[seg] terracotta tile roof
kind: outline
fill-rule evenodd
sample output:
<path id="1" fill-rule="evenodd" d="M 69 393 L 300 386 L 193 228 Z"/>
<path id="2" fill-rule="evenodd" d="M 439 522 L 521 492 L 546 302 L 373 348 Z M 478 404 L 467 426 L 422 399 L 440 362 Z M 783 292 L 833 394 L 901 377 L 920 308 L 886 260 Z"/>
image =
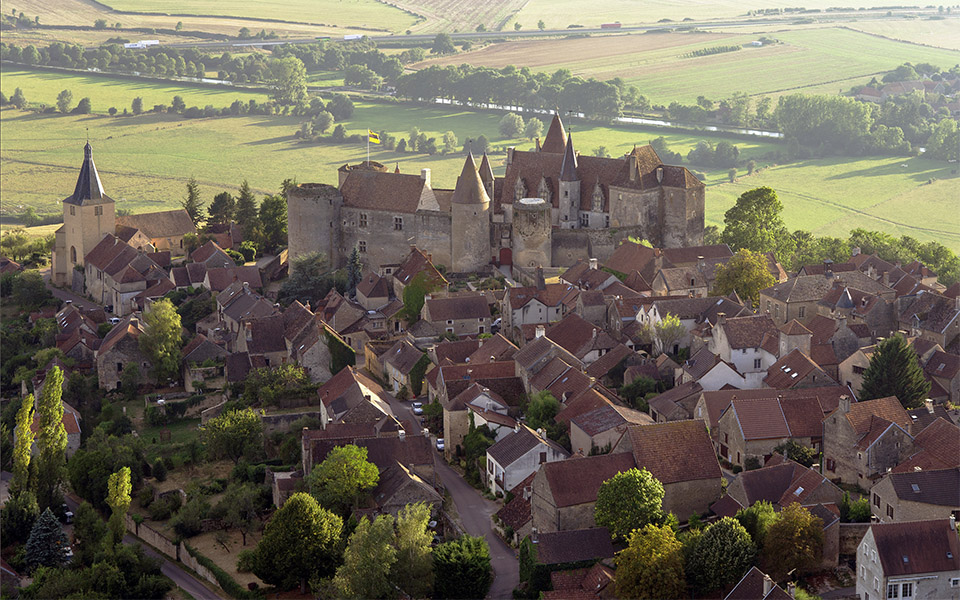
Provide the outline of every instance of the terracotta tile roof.
<path id="1" fill-rule="evenodd" d="M 800 349 L 796 348 L 779 359 L 767 369 L 767 374 L 763 381 L 767 386 L 777 389 L 787 389 L 804 380 L 807 376 L 816 371 L 820 372 L 823 380 L 830 379 L 811 358 L 805 355 Z"/>
<path id="2" fill-rule="evenodd" d="M 81 434 L 81 428 L 76 413 L 65 409 L 62 418 L 62 423 L 66 431 L 67 435 L 77 434 Z M 35 434 L 39 431 L 40 423 L 39 414 L 35 412 L 33 418 L 31 425 L 31 431 Z"/>
<path id="3" fill-rule="evenodd" d="M 508 306 L 515 310 L 524 306 L 535 299 L 548 307 L 557 307 L 561 306 L 566 296 L 575 292 L 575 288 L 569 284 L 563 283 L 546 284 L 545 289 L 540 290 L 535 286 L 508 288 L 506 291 L 506 297 Z"/>
<path id="4" fill-rule="evenodd" d="M 806 265 L 802 266 L 798 272 L 798 276 L 810 276 L 817 275 L 822 276 L 828 270 L 834 273 L 842 273 L 857 270 L 857 265 L 853 262 L 835 263 L 832 262 L 828 264 L 822 263 Z"/>
<path id="5" fill-rule="evenodd" d="M 623 361 L 637 354 L 627 346 L 621 343 L 603 355 L 586 369 L 586 375 L 599 379 L 607 375 L 607 373 Z"/>
<path id="6" fill-rule="evenodd" d="M 840 287 L 850 287 L 869 294 L 876 294 L 890 289 L 866 275 L 857 270 L 833 275 L 829 278 L 824 275 L 808 275 L 796 277 L 762 290 L 760 294 L 785 302 L 804 302 L 819 301 L 825 297 L 838 283 Z"/>
<path id="7" fill-rule="evenodd" d="M 519 531 L 522 527 L 531 521 L 531 504 L 529 500 L 524 498 L 524 489 L 531 486 L 536 473 L 535 471 L 510 491 L 515 496 L 499 510 L 495 514 L 504 524 L 512 527 L 515 531 Z"/>
<path id="8" fill-rule="evenodd" d="M 865 435 L 870 430 L 872 417 L 877 416 L 896 424 L 908 432 L 912 420 L 896 397 L 889 397 L 852 403 L 849 411 L 846 416 L 848 421 L 858 435 Z"/>
<path id="9" fill-rule="evenodd" d="M 823 368 L 839 364 L 839 360 L 832 345 L 828 344 L 817 344 L 811 346 L 811 353 L 810 357 L 819 367 Z"/>
<path id="10" fill-rule="evenodd" d="M 815 470 L 804 467 L 791 460 L 784 460 L 780 457 L 779 461 L 772 460 L 763 468 L 740 473 L 736 479 L 746 497 L 735 499 L 746 506 L 750 506 L 760 501 L 767 501 L 778 507 L 784 507 L 794 502 L 801 502 L 822 487 L 825 492 L 839 500 L 843 492 Z"/>
<path id="11" fill-rule="evenodd" d="M 435 350 L 436 356 L 439 364 L 444 364 L 444 360 L 448 360 L 454 364 L 461 364 L 474 361 L 470 361 L 466 360 L 480 348 L 482 341 L 477 339 L 469 339 L 455 341 L 445 340 L 436 345 Z"/>
<path id="12" fill-rule="evenodd" d="M 555 504 L 559 508 L 595 502 L 600 485 L 618 473 L 627 471 L 636 466 L 632 453 L 619 453 L 582 457 L 573 457 L 567 460 L 547 463 L 541 466 L 541 471 L 545 477 Z"/>
<path id="13" fill-rule="evenodd" d="M 664 485 L 677 482 L 721 478 L 721 472 L 714 448 L 703 422 L 697 419 L 647 425 L 630 425 L 627 429 L 636 463 L 639 468 L 646 468 Z"/>
<path id="14" fill-rule="evenodd" d="M 894 577 L 960 570 L 960 542 L 948 519 L 936 520 L 874 524 L 870 527 L 885 577 Z"/>
<path id="15" fill-rule="evenodd" d="M 436 323 L 441 321 L 467 319 L 475 319 L 490 318 L 490 309 L 486 297 L 481 294 L 467 296 L 462 296 L 450 298 L 432 298 L 425 301 L 427 313 L 430 321 Z"/>
<path id="16" fill-rule="evenodd" d="M 779 327 L 780 331 L 789 336 L 798 335 L 812 335 L 813 332 L 795 319 L 791 319 L 789 322 Z"/>
<path id="17" fill-rule="evenodd" d="M 372 272 L 368 272 L 364 276 L 361 282 L 358 284 L 356 289 L 357 293 L 367 298 L 389 298 L 389 287 L 386 279 Z"/>
<path id="18" fill-rule="evenodd" d="M 693 404 L 699 397 L 702 388 L 699 383 L 692 381 L 677 386 L 649 400 L 649 407 L 668 420 L 682 420 L 692 418 L 692 405 L 688 410 L 686 404 Z"/>
<path id="19" fill-rule="evenodd" d="M 778 354 L 779 331 L 771 318 L 767 315 L 758 315 L 754 316 L 727 318 L 722 325 L 731 349 L 754 348 L 762 348 L 775 355 Z"/>
<path id="20" fill-rule="evenodd" d="M 283 319 L 282 315 L 277 314 L 271 316 L 245 320 L 248 333 L 247 346 L 249 354 L 264 354 L 278 352 L 286 352 L 287 348 L 284 336 Z"/>
<path id="21" fill-rule="evenodd" d="M 508 361 L 514 358 L 519 349 L 510 341 L 499 333 L 491 337 L 481 341 L 482 345 L 469 356 L 466 361 L 472 364 L 481 364 L 502 361 Z"/>
<path id="22" fill-rule="evenodd" d="M 182 209 L 175 210 L 119 216 L 115 217 L 118 225 L 129 227 L 140 230 L 149 238 L 155 239 L 181 236 L 190 233 L 196 233 L 196 228 L 188 213 Z"/>
<path id="23" fill-rule="evenodd" d="M 907 472 L 917 470 L 930 470 L 948 468 L 960 466 L 960 428 L 942 418 L 938 418 L 914 437 L 913 443 L 918 452 L 894 468 L 892 472 Z"/>
<path id="24" fill-rule="evenodd" d="M 603 432 L 609 431 L 628 422 L 613 406 L 606 405 L 574 417 L 571 421 L 572 424 L 576 424 L 584 433 L 591 437 Z"/>
<path id="25" fill-rule="evenodd" d="M 540 446 L 551 446 L 556 451 L 563 455 L 569 455 L 566 451 L 549 440 L 544 438 L 528 427 L 521 425 L 519 431 L 514 431 L 498 441 L 487 449 L 487 455 L 503 467 L 506 468 L 527 453 Z"/>
<path id="26" fill-rule="evenodd" d="M 230 258 L 216 242 L 210 240 L 195 250 L 190 255 L 190 259 L 197 263 L 205 263 L 209 268 L 235 266 L 234 260 Z"/>
<path id="27" fill-rule="evenodd" d="M 832 318 L 822 315 L 817 314 L 807 321 L 805 326 L 812 334 L 811 344 L 820 344 L 829 343 L 837 328 L 837 322 Z"/>
<path id="28" fill-rule="evenodd" d="M 202 334 L 197 334 L 189 344 L 182 349 L 181 354 L 184 361 L 201 363 L 209 359 L 225 359 L 229 354 L 224 348 L 210 341 Z"/>
<path id="29" fill-rule="evenodd" d="M 226 268 L 214 268 L 208 269 L 206 277 L 209 282 L 211 291 L 219 292 L 225 289 L 235 281 L 245 282 L 252 288 L 260 289 L 263 285 L 259 270 L 256 266 L 237 266 Z"/>
<path id="30" fill-rule="evenodd" d="M 905 501 L 918 502 L 943 506 L 960 507 L 960 466 L 949 469 L 914 471 L 902 473 L 890 473 L 888 476 L 895 492 L 900 499 Z"/>
<path id="31" fill-rule="evenodd" d="M 687 360 L 683 362 L 682 369 L 694 380 L 698 380 L 711 370 L 717 363 L 722 362 L 719 356 L 712 353 L 707 346 L 704 346 L 691 357 Z"/>
<path id="32" fill-rule="evenodd" d="M 108 332 L 101 343 L 100 347 L 98 351 L 98 356 L 102 355 L 108 352 L 117 344 L 125 339 L 130 338 L 137 340 L 144 329 L 142 322 L 136 314 L 130 314 Z"/>
<path id="33" fill-rule="evenodd" d="M 611 400 L 594 388 L 590 388 L 585 390 L 578 394 L 569 398 L 564 406 L 555 417 L 555 421 L 569 426 L 570 421 L 580 415 L 600 407 L 613 405 Z"/>
<path id="34" fill-rule="evenodd" d="M 734 253 L 727 244 L 716 244 L 718 245 L 693 246 L 674 248 L 664 248 L 663 253 L 666 259 L 677 266 L 696 265 L 698 261 L 698 257 L 702 256 L 706 260 L 728 258 L 733 257 Z"/>
<path id="35" fill-rule="evenodd" d="M 396 370 L 405 375 L 408 375 L 416 364 L 425 354 L 416 348 L 405 339 L 401 339 L 384 356 L 384 362 L 393 366 Z"/>
<path id="36" fill-rule="evenodd" d="M 657 274 L 652 283 L 654 285 L 661 281 L 668 291 L 684 290 L 691 287 L 707 287 L 707 282 L 702 273 L 696 269 L 691 267 L 678 267 L 676 268 L 665 268 L 660 270 Z"/>
<path id="37" fill-rule="evenodd" d="M 786 438 L 790 437 L 790 430 L 779 401 L 775 398 L 763 398 L 761 399 L 740 399 L 732 401 L 732 413 L 738 424 L 745 440 Z"/>
<path id="38" fill-rule="evenodd" d="M 901 322 L 908 322 L 922 329 L 939 333 L 944 332 L 951 323 L 955 322 L 960 314 L 955 300 L 935 293 L 925 292 L 920 294 L 900 312 L 899 318 Z"/>
<path id="39" fill-rule="evenodd" d="M 581 359 L 591 351 L 597 349 L 611 349 L 616 346 L 616 342 L 603 330 L 590 323 L 575 313 L 571 313 L 548 329 L 545 336 L 578 358 Z"/>
<path id="40" fill-rule="evenodd" d="M 563 531 L 548 533 L 540 533 L 536 544 L 537 562 L 543 565 L 559 564 L 613 558 L 615 552 L 612 543 L 610 533 L 607 528 L 599 528 Z"/>
<path id="41" fill-rule="evenodd" d="M 408 284 L 415 276 L 421 272 L 427 272 L 426 277 L 429 283 L 432 281 L 435 285 L 440 286 L 446 285 L 447 281 L 436 269 L 425 253 L 413 246 L 410 253 L 393 275 L 395 279 L 404 285 Z"/>
<path id="42" fill-rule="evenodd" d="M 422 196 L 430 192 L 420 175 L 383 172 L 368 170 L 351 170 L 340 187 L 344 206 L 360 209 L 380 210 L 411 214 L 416 212 Z"/>
<path id="43" fill-rule="evenodd" d="M 247 375 L 252 367 L 248 352 L 230 354 L 225 361 L 225 370 L 227 381 L 232 383 L 246 380 Z"/>

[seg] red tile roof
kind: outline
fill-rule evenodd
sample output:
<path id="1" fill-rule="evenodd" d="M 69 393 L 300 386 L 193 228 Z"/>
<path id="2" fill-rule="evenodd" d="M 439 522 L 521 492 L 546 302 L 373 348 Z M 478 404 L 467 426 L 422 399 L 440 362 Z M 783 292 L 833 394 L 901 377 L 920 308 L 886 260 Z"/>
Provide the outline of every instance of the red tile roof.
<path id="1" fill-rule="evenodd" d="M 895 577 L 954 571 L 960 571 L 960 543 L 955 529 L 951 527 L 948 519 L 876 524 L 871 525 L 871 529 L 885 577 Z"/>
<path id="2" fill-rule="evenodd" d="M 541 471 L 546 480 L 555 504 L 559 508 L 595 502 L 600 485 L 617 474 L 635 468 L 636 464 L 632 453 L 619 453 L 582 457 L 573 457 L 567 460 L 547 463 L 541 466 Z"/>
<path id="3" fill-rule="evenodd" d="M 486 296 L 479 294 L 467 296 L 461 296 L 449 298 L 432 298 L 425 301 L 427 312 L 430 321 L 435 323 L 440 321 L 470 319 L 479 319 L 490 318 L 491 314 Z"/>
<path id="4" fill-rule="evenodd" d="M 627 429 L 635 461 L 638 468 L 647 468 L 661 483 L 666 484 L 687 481 L 720 478 L 721 472 L 715 450 L 702 420 L 687 420 L 647 425 L 630 425 Z"/>
<path id="5" fill-rule="evenodd" d="M 877 416 L 897 424 L 905 430 L 909 431 L 911 420 L 905 409 L 895 396 L 852 403 L 849 411 L 846 416 L 848 421 L 856 433 L 862 436 L 870 430 L 872 417 Z"/>
<path id="6" fill-rule="evenodd" d="M 819 371 L 825 381 L 828 377 L 811 358 L 806 355 L 799 349 L 795 349 L 778 360 L 768 368 L 766 376 L 763 381 L 767 386 L 777 389 L 785 389 L 795 386 L 798 382 L 803 382 L 805 378 L 813 372 Z"/>
<path id="7" fill-rule="evenodd" d="M 722 325 L 731 349 L 756 348 L 761 348 L 775 355 L 778 354 L 779 331 L 773 320 L 767 315 L 756 315 L 743 317 L 727 318 Z"/>

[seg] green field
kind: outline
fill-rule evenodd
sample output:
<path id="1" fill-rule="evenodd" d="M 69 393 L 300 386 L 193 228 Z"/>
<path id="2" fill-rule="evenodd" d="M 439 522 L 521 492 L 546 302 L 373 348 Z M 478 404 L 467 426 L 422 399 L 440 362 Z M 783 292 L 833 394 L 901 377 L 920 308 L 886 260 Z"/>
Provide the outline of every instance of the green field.
<path id="1" fill-rule="evenodd" d="M 116 10 L 144 13 L 191 15 L 209 15 L 258 19 L 275 19 L 294 22 L 335 25 L 343 27 L 362 27 L 385 31 L 402 31 L 417 23 L 416 18 L 402 11 L 375 0 L 233 0 L 226 2 L 219 0 L 192 0 L 188 3 L 178 0 L 105 0 L 105 4 Z"/>
<path id="2" fill-rule="evenodd" d="M 960 193 L 960 182 L 946 163 L 917 158 L 877 157 L 878 158 L 810 160 L 769 168 L 731 184 L 717 179 L 708 182 L 706 222 L 722 227 L 724 213 L 744 191 L 761 186 L 768 186 L 776 190 L 784 206 L 784 219 L 789 229 L 805 229 L 821 235 L 843 236 L 856 227 L 879 230 L 898 235 L 909 235 L 921 240 L 935 240 L 956 251 L 960 249 Z"/>
<path id="3" fill-rule="evenodd" d="M 960 62 L 960 51 L 926 47 L 890 40 L 840 27 L 824 27 L 763 33 L 740 33 L 711 41 L 688 34 L 644 34 L 535 42 L 507 42 L 460 55 L 428 60 L 423 65 L 465 63 L 498 67 L 506 62 L 544 72 L 565 68 L 577 75 L 605 80 L 618 77 L 635 86 L 655 104 L 668 104 L 673 101 L 692 104 L 701 94 L 713 99 L 725 98 L 740 90 L 750 95 L 770 95 L 798 91 L 818 93 L 846 90 L 856 83 L 865 83 L 873 76 L 893 69 L 904 62 L 918 63 L 925 62 L 948 68 Z M 762 35 L 775 37 L 783 43 L 694 58 L 682 58 L 686 54 L 702 48 L 748 44 Z"/>
<path id="4" fill-rule="evenodd" d="M 169 106 L 175 94 L 181 96 L 188 107 L 212 105 L 219 108 L 228 105 L 238 99 L 247 102 L 251 99 L 262 101 L 267 100 L 267 93 L 224 87 L 208 87 L 138 79 L 131 79 L 95 74 L 34 70 L 21 70 L 4 68 L 0 82 L 3 92 L 9 97 L 17 87 L 21 88 L 28 102 L 55 106 L 57 97 L 61 90 L 68 89 L 72 92 L 74 104 L 84 97 L 90 97 L 94 113 L 106 113 L 112 105 L 122 112 L 124 108 L 129 109 L 134 98 L 140 96 L 143 100 L 144 110 L 150 110 L 156 103 Z"/>
<path id="5" fill-rule="evenodd" d="M 548 28 L 565 28 L 572 23 L 589 27 L 598 26 L 603 23 L 620 22 L 625 25 L 656 22 L 664 19 L 679 22 L 685 19 L 726 19 L 745 16 L 747 10 L 801 6 L 807 9 L 825 9 L 839 5 L 832 0 L 806 0 L 802 3 L 764 2 L 743 3 L 736 0 L 726 0 L 707 2 L 700 0 L 649 0 L 643 3 L 632 0 L 606 0 L 591 3 L 587 8 L 580 0 L 530 0 L 514 18 L 526 28 L 533 28 L 541 18 Z M 870 0 L 856 0 L 852 2 L 843 2 L 842 6 L 857 9 L 884 6 Z M 936 9 L 922 11 L 918 9 L 910 12 L 926 12 L 935 15 Z"/>

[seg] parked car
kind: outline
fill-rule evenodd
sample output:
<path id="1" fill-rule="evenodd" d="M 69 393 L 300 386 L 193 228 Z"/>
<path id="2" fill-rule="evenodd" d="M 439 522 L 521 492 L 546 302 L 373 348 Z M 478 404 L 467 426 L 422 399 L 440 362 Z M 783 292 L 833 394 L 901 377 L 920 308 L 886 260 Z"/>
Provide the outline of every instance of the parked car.
<path id="1" fill-rule="evenodd" d="M 413 411 L 414 415 L 419 415 L 423 414 L 422 402 L 417 401 L 412 403 Z"/>
<path id="2" fill-rule="evenodd" d="M 121 320 L 120 318 L 116 317 L 111 317 L 109 320 L 109 322 L 113 325 L 114 325 L 118 324 Z"/>
<path id="3" fill-rule="evenodd" d="M 437 438 L 436 443 L 436 449 L 441 452 L 444 451 L 445 447 L 445 443 L 444 438 Z"/>

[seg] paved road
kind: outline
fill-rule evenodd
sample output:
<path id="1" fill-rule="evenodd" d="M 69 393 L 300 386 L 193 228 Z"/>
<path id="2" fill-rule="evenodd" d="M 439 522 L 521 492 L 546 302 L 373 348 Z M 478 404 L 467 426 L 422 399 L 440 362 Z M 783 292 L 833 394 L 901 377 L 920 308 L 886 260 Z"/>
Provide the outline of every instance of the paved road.
<path id="1" fill-rule="evenodd" d="M 491 516 L 499 509 L 500 505 L 481 496 L 479 492 L 465 481 L 457 472 L 446 463 L 440 454 L 436 463 L 438 475 L 454 501 L 464 529 L 471 535 L 485 537 L 490 548 L 491 561 L 495 577 L 487 598 L 499 600 L 512 598 L 512 590 L 519 585 L 519 563 L 514 551 L 493 531 Z M 412 421 L 419 423 L 419 417 L 413 415 L 411 403 L 399 401 L 391 397 L 390 404 L 397 418 L 403 422 Z M 417 399 L 426 403 L 426 398 Z"/>
<path id="2" fill-rule="evenodd" d="M 51 269 L 49 267 L 41 271 L 41 275 L 46 283 L 47 287 L 56 298 L 62 301 L 71 300 L 74 305 L 82 309 L 87 309 L 102 308 L 102 307 L 70 291 L 53 286 L 50 282 Z"/>
<path id="3" fill-rule="evenodd" d="M 146 555 L 161 560 L 161 572 L 171 579 L 177 586 L 191 597 L 197 600 L 226 600 L 226 598 L 213 591 L 192 575 L 180 567 L 176 562 L 157 552 L 148 545 L 130 534 L 126 534 L 123 539 L 123 543 L 128 545 L 141 544 Z M 78 503 L 68 495 L 65 500 L 70 510 L 76 513 L 78 508 Z"/>

